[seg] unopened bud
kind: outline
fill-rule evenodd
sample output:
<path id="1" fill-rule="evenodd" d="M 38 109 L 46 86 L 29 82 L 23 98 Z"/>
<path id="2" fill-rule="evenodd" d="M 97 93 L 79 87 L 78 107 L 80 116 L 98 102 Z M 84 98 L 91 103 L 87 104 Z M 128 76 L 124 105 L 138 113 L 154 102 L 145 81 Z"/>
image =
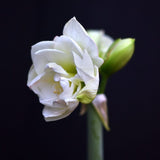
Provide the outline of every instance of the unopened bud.
<path id="1" fill-rule="evenodd" d="M 134 50 L 135 46 L 134 48 L 135 39 L 129 38 L 125 38 L 127 39 L 118 39 L 114 41 L 114 42 L 110 47 L 105 55 L 104 60 L 104 62 L 100 69 L 101 69 L 101 71 L 109 76 L 124 67 L 131 58 L 133 54 Z"/>

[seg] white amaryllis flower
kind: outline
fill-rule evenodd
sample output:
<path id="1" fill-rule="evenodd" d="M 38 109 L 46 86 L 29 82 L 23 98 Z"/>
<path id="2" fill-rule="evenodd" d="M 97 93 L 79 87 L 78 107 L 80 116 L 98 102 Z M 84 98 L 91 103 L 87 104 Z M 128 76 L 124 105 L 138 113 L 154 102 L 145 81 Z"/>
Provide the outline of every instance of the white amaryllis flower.
<path id="1" fill-rule="evenodd" d="M 99 72 L 98 68 L 102 65 L 103 61 L 98 55 L 98 50 L 96 45 L 81 25 L 76 19 L 77 18 L 73 18 L 66 23 L 64 27 L 62 36 L 56 36 L 53 41 L 43 41 L 36 44 L 32 46 L 31 53 L 33 64 L 29 72 L 27 85 L 39 96 L 40 103 L 41 103 L 45 106 L 43 110 L 43 115 L 46 121 L 52 121 L 57 120 L 63 118 L 67 116 L 78 106 L 79 102 L 86 103 L 90 103 L 95 97 L 97 93 L 99 82 Z"/>

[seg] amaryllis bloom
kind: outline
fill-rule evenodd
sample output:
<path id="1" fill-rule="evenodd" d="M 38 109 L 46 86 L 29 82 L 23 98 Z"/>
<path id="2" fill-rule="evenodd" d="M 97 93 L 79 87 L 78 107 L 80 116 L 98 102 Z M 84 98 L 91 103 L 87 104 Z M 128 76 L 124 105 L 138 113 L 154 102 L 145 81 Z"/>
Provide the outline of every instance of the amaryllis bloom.
<path id="1" fill-rule="evenodd" d="M 55 37 L 53 41 L 43 41 L 36 44 L 32 46 L 31 53 L 33 64 L 29 72 L 28 76 L 28 80 L 27 84 L 30 89 L 39 96 L 39 101 L 45 106 L 43 110 L 43 115 L 46 121 L 52 121 L 57 120 L 63 118 L 67 116 L 78 106 L 79 102 L 86 103 L 90 103 L 96 96 L 99 84 L 99 72 L 98 68 L 103 64 L 103 59 L 99 58 L 98 53 L 97 47 L 95 43 L 89 36 L 85 30 L 81 25 L 75 18 L 70 19 L 65 25 L 63 31 L 63 35 Z"/>

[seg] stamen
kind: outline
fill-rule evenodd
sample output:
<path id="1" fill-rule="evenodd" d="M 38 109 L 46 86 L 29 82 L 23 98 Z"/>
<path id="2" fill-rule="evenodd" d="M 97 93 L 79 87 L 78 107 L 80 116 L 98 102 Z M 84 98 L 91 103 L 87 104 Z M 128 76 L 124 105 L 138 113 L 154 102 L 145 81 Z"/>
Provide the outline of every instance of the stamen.
<path id="1" fill-rule="evenodd" d="M 52 92 L 59 95 L 60 94 L 63 92 L 63 88 L 61 87 L 59 82 L 55 82 L 54 85 L 54 89 L 56 89 Z"/>

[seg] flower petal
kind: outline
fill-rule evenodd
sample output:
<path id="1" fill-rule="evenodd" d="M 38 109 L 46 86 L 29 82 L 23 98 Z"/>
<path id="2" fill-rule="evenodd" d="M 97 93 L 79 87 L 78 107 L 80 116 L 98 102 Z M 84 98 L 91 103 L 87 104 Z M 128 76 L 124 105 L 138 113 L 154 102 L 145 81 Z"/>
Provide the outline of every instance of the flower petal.
<path id="1" fill-rule="evenodd" d="M 83 52 L 82 50 L 76 42 L 72 39 L 71 38 L 64 35 L 63 35 L 59 37 L 57 35 L 54 39 L 54 43 L 55 41 L 54 47 L 55 49 L 60 50 L 68 54 L 72 54 L 70 53 L 74 52 L 80 56 L 81 56 Z"/>
<path id="2" fill-rule="evenodd" d="M 60 99 L 68 99 L 73 97 L 74 88 L 74 84 L 70 82 L 69 81 L 69 80 L 65 78 L 61 78 L 60 82 L 61 88 L 62 86 L 63 91 L 60 95 Z"/>
<path id="3" fill-rule="evenodd" d="M 102 59 L 105 55 L 105 54 L 108 50 L 111 45 L 114 41 L 112 37 L 111 39 L 111 37 L 107 35 L 103 35 L 101 38 L 99 44 L 100 42 L 100 57 L 102 57 Z"/>
<path id="4" fill-rule="evenodd" d="M 98 57 L 93 57 L 92 60 L 93 60 L 93 64 L 96 65 L 99 69 L 101 66 L 104 62 L 104 60 L 102 58 Z"/>
<path id="5" fill-rule="evenodd" d="M 99 78 L 98 67 L 95 66 L 95 70 L 96 74 L 95 72 L 96 76 L 95 77 L 85 82 L 85 87 L 80 90 L 80 91 L 77 95 L 77 99 L 81 102 L 87 104 L 91 102 L 95 97 L 96 96 L 99 84 Z"/>
<path id="6" fill-rule="evenodd" d="M 94 75 L 94 68 L 93 63 L 91 58 L 87 52 L 86 49 L 82 56 L 82 59 L 80 56 L 73 52 L 74 61 L 76 66 L 76 68 L 80 69 L 88 75 L 93 77 Z"/>
<path id="7" fill-rule="evenodd" d="M 107 35 L 105 35 L 101 37 L 100 42 L 100 46 L 102 51 L 105 52 L 106 52 L 111 45 L 113 43 L 114 39 Z"/>
<path id="8" fill-rule="evenodd" d="M 60 86 L 59 82 L 55 82 L 53 78 L 53 74 L 55 73 L 49 72 L 45 72 L 47 73 L 43 73 L 37 76 L 36 78 L 32 80 L 29 87 L 39 96 L 40 102 L 41 103 L 45 105 L 53 106 L 52 105 L 53 101 L 55 101 L 58 97 L 57 93 L 56 95 L 55 92 L 56 90 L 57 92 L 57 84 L 60 88 Z M 62 90 L 61 88 L 60 90 Z"/>
<path id="9" fill-rule="evenodd" d="M 86 33 L 88 33 L 90 37 L 94 40 L 97 45 L 99 49 L 100 50 L 104 52 L 106 52 L 110 46 L 113 42 L 114 40 L 113 38 L 105 34 L 103 30 L 90 30 Z"/>
<path id="10" fill-rule="evenodd" d="M 91 39 L 86 31 L 81 24 L 77 21 L 75 17 L 73 18 L 66 23 L 63 30 L 63 34 L 70 37 L 79 44 L 82 49 L 86 49 L 92 58 L 93 57 L 98 56 L 98 49 L 96 45 L 92 39 Z"/>
<path id="11" fill-rule="evenodd" d="M 67 54 L 61 51 L 54 49 L 43 49 L 45 50 L 41 50 L 36 52 L 32 55 L 33 66 L 34 65 L 36 73 L 39 74 L 43 73 L 45 68 L 46 64 L 51 63 L 49 62 L 55 63 L 61 66 L 68 72 L 75 72 L 75 66 L 74 68 L 75 64 L 74 66 L 73 56 L 71 54 L 70 56 Z"/>
<path id="12" fill-rule="evenodd" d="M 97 84 L 97 80 L 93 79 L 92 79 L 89 81 L 88 82 L 84 88 L 77 94 L 77 99 L 81 102 L 85 104 L 91 103 L 92 101 L 95 97 L 97 93 L 98 88 L 96 82 Z M 94 83 L 95 85 L 93 85 Z M 92 87 L 94 86 L 94 88 Z"/>
<path id="13" fill-rule="evenodd" d="M 45 106 L 42 113 L 46 121 L 53 121 L 61 119 L 66 117 L 71 114 L 76 107 L 77 107 L 79 102 L 77 100 L 73 99 L 66 101 L 61 100 L 54 102 L 53 107 L 51 107 Z M 57 110 L 54 109 L 56 108 Z M 57 109 L 60 108 L 59 110 Z"/>
<path id="14" fill-rule="evenodd" d="M 85 84 L 90 80 L 95 78 L 91 76 L 85 72 L 81 69 L 77 67 L 76 70 L 77 68 L 77 72 L 79 76 L 80 80 L 81 81 L 85 83 Z"/>
<path id="15" fill-rule="evenodd" d="M 45 71 L 48 72 L 52 71 L 56 73 L 58 73 L 56 74 L 60 76 L 59 77 L 63 76 L 68 77 L 70 76 L 61 66 L 55 63 L 48 63 L 46 66 L 46 67 Z M 57 79 L 57 75 L 55 80 L 55 76 L 54 74 L 54 79 L 55 81 L 59 81 L 59 79 Z"/>
<path id="16" fill-rule="evenodd" d="M 37 75 L 35 71 L 34 66 L 32 65 L 29 71 L 28 75 L 27 86 L 29 87 L 32 80 L 36 77 L 37 77 Z"/>
<path id="17" fill-rule="evenodd" d="M 104 58 L 105 53 L 106 53 L 110 46 L 113 42 L 114 41 L 113 38 L 112 38 L 109 36 L 105 34 L 103 30 L 89 30 L 88 33 L 90 37 L 94 40 L 98 47 L 99 51 L 99 56 L 102 58 Z"/>
<path id="18" fill-rule="evenodd" d="M 32 46 L 31 51 L 31 56 L 37 52 L 38 51 L 45 49 L 54 49 L 54 42 L 52 41 L 42 41 L 38 43 L 36 43 L 36 44 Z"/>

